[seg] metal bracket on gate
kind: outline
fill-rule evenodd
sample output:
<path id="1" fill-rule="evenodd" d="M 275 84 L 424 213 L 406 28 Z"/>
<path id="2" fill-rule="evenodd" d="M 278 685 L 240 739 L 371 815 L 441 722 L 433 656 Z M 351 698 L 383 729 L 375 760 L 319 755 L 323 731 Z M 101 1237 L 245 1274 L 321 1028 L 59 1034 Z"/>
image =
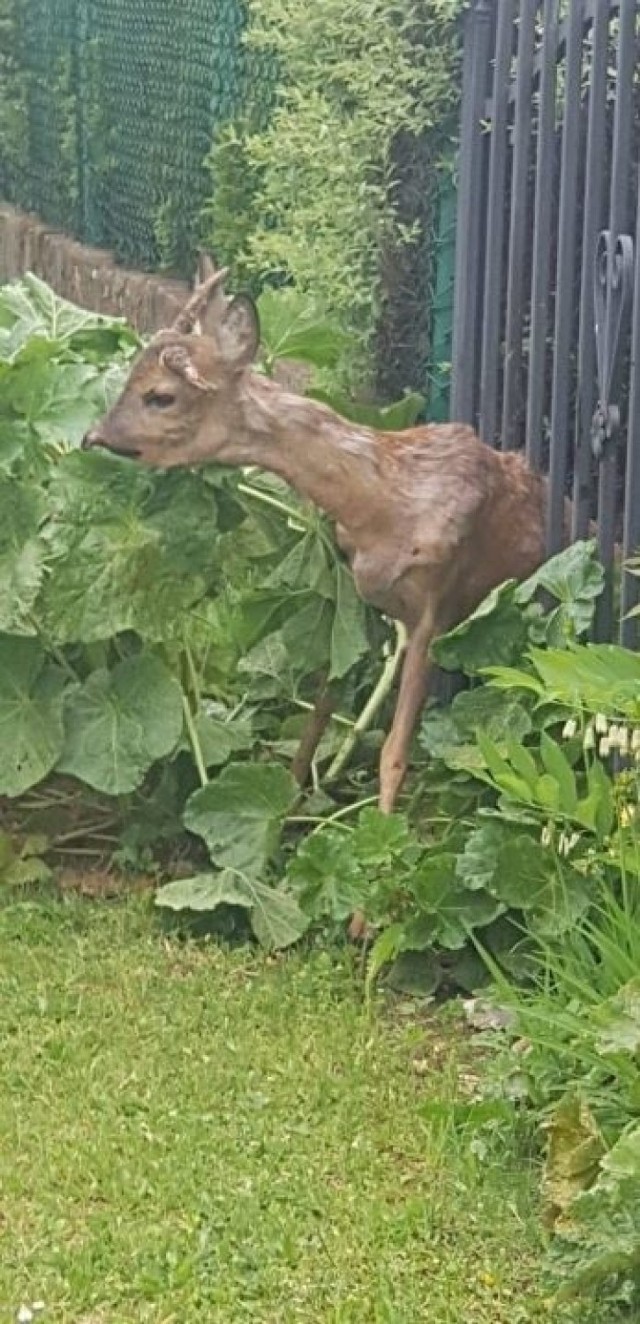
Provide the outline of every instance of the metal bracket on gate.
<path id="1" fill-rule="evenodd" d="M 615 386 L 616 371 L 623 340 L 623 330 L 632 299 L 634 256 L 634 242 L 629 234 L 614 236 L 610 230 L 602 230 L 598 237 L 595 259 L 594 280 L 595 330 L 599 395 L 591 426 L 591 442 L 594 455 L 600 462 L 615 441 L 620 427 L 620 409 L 611 399 Z"/>

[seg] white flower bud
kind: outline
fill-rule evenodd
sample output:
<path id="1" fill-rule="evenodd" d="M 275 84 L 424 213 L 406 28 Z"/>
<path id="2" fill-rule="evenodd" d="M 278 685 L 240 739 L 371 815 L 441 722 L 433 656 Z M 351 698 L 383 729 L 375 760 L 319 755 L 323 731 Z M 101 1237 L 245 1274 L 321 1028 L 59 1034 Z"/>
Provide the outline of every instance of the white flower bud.
<path id="1" fill-rule="evenodd" d="M 595 730 L 598 735 L 606 735 L 609 728 L 609 724 L 605 714 L 598 712 L 595 717 Z"/>
<path id="2" fill-rule="evenodd" d="M 566 721 L 562 731 L 562 739 L 569 740 L 576 736 L 577 728 L 577 721 L 574 717 Z"/>

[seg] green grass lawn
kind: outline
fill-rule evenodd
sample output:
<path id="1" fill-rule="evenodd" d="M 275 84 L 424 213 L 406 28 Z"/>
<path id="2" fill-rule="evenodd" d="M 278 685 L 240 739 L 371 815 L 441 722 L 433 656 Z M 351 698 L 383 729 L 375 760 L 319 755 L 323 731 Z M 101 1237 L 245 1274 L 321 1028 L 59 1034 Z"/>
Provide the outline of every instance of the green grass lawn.
<path id="1" fill-rule="evenodd" d="M 58 904 L 11 905 L 0 911 L 0 1321 L 14 1321 L 21 1304 L 42 1300 L 44 1324 L 194 1324 L 201 1321 L 330 1321 L 339 1324 L 503 1324 L 587 1317 L 548 1312 L 540 1270 L 541 1241 L 535 1206 L 535 1175 L 517 1155 L 511 1131 L 454 1125 L 454 1103 L 470 1097 L 476 1052 L 448 1012 L 421 1021 L 414 1006 L 363 1008 L 361 981 L 351 955 L 296 955 L 275 961 L 247 949 L 233 952 L 163 936 L 146 902 L 98 904 L 74 900 Z"/>

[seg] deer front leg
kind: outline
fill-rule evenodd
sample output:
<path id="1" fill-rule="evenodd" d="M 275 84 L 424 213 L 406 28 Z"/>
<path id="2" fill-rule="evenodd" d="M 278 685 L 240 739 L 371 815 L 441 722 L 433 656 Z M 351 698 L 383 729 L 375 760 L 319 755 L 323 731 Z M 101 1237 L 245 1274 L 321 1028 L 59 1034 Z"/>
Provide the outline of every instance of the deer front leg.
<path id="1" fill-rule="evenodd" d="M 326 672 L 318 690 L 313 708 L 303 730 L 300 741 L 291 765 L 291 772 L 301 789 L 307 784 L 314 756 L 335 709 L 336 701 L 335 691 L 327 685 Z"/>
<path id="2" fill-rule="evenodd" d="M 431 607 L 423 616 L 418 626 L 409 637 L 403 665 L 397 702 L 391 727 L 384 744 L 380 761 L 379 809 L 384 813 L 391 813 L 407 771 L 410 747 L 415 728 L 427 696 L 430 667 L 428 656 L 428 648 L 434 633 L 434 617 Z M 349 935 L 353 940 L 361 939 L 367 935 L 368 927 L 363 911 L 354 913 L 349 926 Z"/>
<path id="3" fill-rule="evenodd" d="M 432 613 L 429 609 L 409 638 L 401 675 L 398 697 L 391 727 L 383 746 L 380 762 L 379 809 L 384 813 L 392 812 L 407 771 L 410 747 L 415 728 L 427 696 L 430 667 L 428 656 L 428 648 L 434 633 Z"/>

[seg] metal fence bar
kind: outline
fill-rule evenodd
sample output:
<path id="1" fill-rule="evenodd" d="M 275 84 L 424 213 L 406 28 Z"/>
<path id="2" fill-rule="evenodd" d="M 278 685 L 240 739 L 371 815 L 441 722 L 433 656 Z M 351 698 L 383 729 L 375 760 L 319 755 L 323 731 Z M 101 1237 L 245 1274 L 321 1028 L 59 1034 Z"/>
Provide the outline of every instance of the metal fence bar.
<path id="1" fill-rule="evenodd" d="M 638 239 L 640 235 L 640 181 L 639 177 L 635 232 L 636 236 L 630 374 L 630 387 L 627 429 L 627 450 L 623 545 L 623 560 L 636 555 L 640 546 L 640 256 L 638 252 Z M 620 637 L 623 644 L 628 647 L 637 647 L 639 635 L 639 618 L 627 619 L 627 613 L 640 602 L 640 579 L 623 571 L 621 597 L 621 616 Z"/>
<path id="2" fill-rule="evenodd" d="M 593 294 L 593 266 L 597 236 L 604 223 L 604 193 L 606 174 L 606 108 L 608 41 L 610 13 L 606 5 L 598 5 L 591 28 L 591 64 L 588 97 L 588 117 L 583 218 L 578 353 L 578 390 L 572 518 L 572 538 L 583 538 L 588 531 L 593 480 L 593 460 L 591 442 L 591 424 L 596 401 L 596 355 Z"/>
<path id="3" fill-rule="evenodd" d="M 633 84 L 635 57 L 636 0 L 621 0 L 617 45 L 616 94 L 614 116 L 610 209 L 608 228 L 613 243 L 628 230 L 630 205 L 629 170 L 633 108 Z M 617 483 L 619 454 L 614 440 L 604 451 L 600 467 L 598 499 L 598 543 L 601 560 L 608 570 L 612 565 L 614 555 Z M 596 637 L 602 639 L 612 637 L 614 622 L 613 591 L 612 575 L 608 573 L 604 592 L 598 600 L 595 624 Z M 615 300 L 610 298 L 607 305 L 605 328 L 605 344 L 610 345 L 616 311 Z M 615 371 L 610 383 L 610 396 L 615 395 Z"/>
<path id="4" fill-rule="evenodd" d="M 584 0 L 583 18 L 585 24 L 589 25 L 595 21 L 599 14 L 608 10 L 608 19 L 613 18 L 620 10 L 620 0 Z M 566 53 L 569 19 L 565 18 L 559 25 L 557 47 L 557 61 L 561 60 Z M 542 66 L 544 59 L 544 53 L 541 49 L 534 58 L 533 69 L 533 81 L 535 87 L 541 75 Z"/>
<path id="5" fill-rule="evenodd" d="M 529 374 L 526 419 L 526 454 L 530 467 L 540 469 L 542 452 L 549 295 L 551 256 L 551 233 L 553 190 L 551 184 L 554 175 L 555 153 L 557 50 L 558 38 L 558 0 L 545 0 L 543 19 L 544 23 L 539 101 L 535 190 Z"/>
<path id="6" fill-rule="evenodd" d="M 515 448 L 521 439 L 519 430 L 523 401 L 523 355 L 522 350 L 525 285 L 525 253 L 528 215 L 527 206 L 527 192 L 531 134 L 531 101 L 535 27 L 538 0 L 521 0 L 517 55 L 512 187 L 509 244 L 509 260 L 505 341 L 504 386 L 502 420 L 502 449 Z"/>
<path id="7" fill-rule="evenodd" d="M 502 0 L 498 13 L 493 83 L 486 243 L 480 393 L 480 412 L 479 433 L 483 440 L 492 445 L 496 443 L 498 427 L 498 380 L 499 372 L 503 258 L 505 218 L 509 89 L 513 49 L 515 0 Z"/>
<path id="8" fill-rule="evenodd" d="M 563 540 L 565 517 L 565 491 L 571 394 L 570 365 L 574 303 L 580 126 L 581 80 L 583 26 L 583 0 L 573 0 L 569 16 L 566 63 L 559 213 L 559 223 L 552 387 L 547 548 L 550 555 L 560 550 Z"/>
<path id="9" fill-rule="evenodd" d="M 463 92 L 459 162 L 458 209 L 457 216 L 451 411 L 454 421 L 476 423 L 476 387 L 478 363 L 477 346 L 477 316 L 481 275 L 480 251 L 483 220 L 478 200 L 481 196 L 483 145 L 482 119 L 488 73 L 492 10 L 489 0 L 475 0 L 466 16 L 464 31 Z"/>

